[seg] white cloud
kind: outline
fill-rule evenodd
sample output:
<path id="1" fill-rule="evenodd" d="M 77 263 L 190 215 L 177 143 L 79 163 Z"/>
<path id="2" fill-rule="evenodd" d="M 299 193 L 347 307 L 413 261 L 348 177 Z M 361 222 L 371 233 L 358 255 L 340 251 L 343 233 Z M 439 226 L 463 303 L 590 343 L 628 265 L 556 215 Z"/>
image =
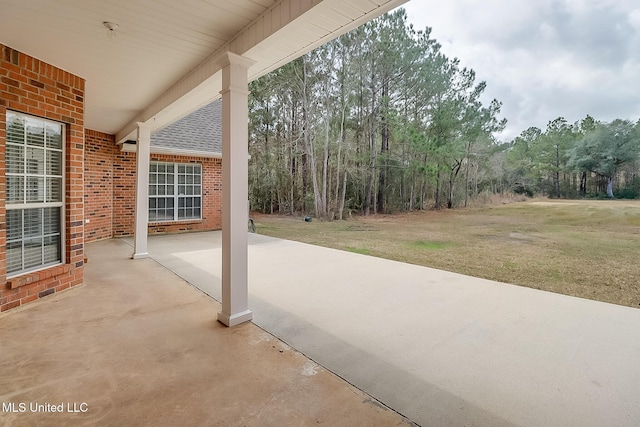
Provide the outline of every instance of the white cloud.
<path id="1" fill-rule="evenodd" d="M 405 5 L 409 20 L 418 30 L 428 26 L 433 29 L 432 36 L 441 43 L 443 52 L 452 58 L 459 57 L 462 65 L 475 69 L 478 79 L 487 81 L 485 102 L 495 98 L 503 102 L 503 114 L 510 122 L 500 138 L 509 140 L 532 125 L 544 129 L 549 121 L 563 115 L 571 124 L 589 114 L 600 120 L 608 121 L 618 118 L 639 119 L 640 113 L 640 9 L 636 0 L 487 0 L 481 3 L 471 0 L 451 0 L 444 2 L 433 0 L 413 0 Z"/>
<path id="2" fill-rule="evenodd" d="M 629 15 L 629 23 L 637 30 L 635 31 L 640 31 L 640 9 L 634 9 Z"/>

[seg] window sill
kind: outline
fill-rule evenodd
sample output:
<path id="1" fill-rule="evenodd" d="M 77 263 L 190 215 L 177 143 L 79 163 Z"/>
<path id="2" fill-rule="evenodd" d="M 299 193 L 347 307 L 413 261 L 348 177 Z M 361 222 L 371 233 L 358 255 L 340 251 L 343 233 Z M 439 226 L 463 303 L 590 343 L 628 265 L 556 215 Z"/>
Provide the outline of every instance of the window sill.
<path id="1" fill-rule="evenodd" d="M 9 289 L 14 289 L 40 281 L 50 277 L 53 277 L 67 273 L 70 271 L 70 265 L 67 264 L 63 265 L 59 265 L 54 267 L 50 267 L 36 271 L 27 273 L 7 279 L 6 286 Z"/>
<path id="2" fill-rule="evenodd" d="M 203 222 L 203 220 L 201 219 L 191 219 L 187 220 L 180 220 L 174 221 L 176 220 L 167 221 L 149 222 L 148 225 L 151 226 L 159 226 L 178 225 L 199 224 Z"/>

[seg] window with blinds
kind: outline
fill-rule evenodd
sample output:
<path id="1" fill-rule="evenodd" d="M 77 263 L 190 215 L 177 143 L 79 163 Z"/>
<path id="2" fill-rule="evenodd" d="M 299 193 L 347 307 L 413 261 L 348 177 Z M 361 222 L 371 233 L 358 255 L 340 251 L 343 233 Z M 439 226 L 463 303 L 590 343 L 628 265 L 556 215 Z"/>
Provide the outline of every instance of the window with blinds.
<path id="1" fill-rule="evenodd" d="M 49 266 L 63 262 L 62 240 L 64 129 L 61 124 L 13 112 L 6 112 L 6 151 L 5 155 L 6 173 L 6 251 L 7 275 L 11 276 Z"/>
<path id="2" fill-rule="evenodd" d="M 202 219 L 202 166 L 198 164 L 187 164 L 173 163 L 151 162 L 150 166 L 149 187 L 149 222 L 193 220 Z"/>

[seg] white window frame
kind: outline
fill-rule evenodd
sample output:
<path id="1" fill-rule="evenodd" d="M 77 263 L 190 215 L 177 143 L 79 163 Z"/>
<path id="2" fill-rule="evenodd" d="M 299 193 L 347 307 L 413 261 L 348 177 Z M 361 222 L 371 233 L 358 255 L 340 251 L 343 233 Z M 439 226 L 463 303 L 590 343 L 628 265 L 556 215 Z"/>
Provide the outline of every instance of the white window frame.
<path id="1" fill-rule="evenodd" d="M 149 223 L 180 222 L 186 222 L 201 221 L 203 217 L 203 166 L 199 163 L 185 163 L 171 162 L 151 161 L 149 175 L 149 201 L 148 205 L 149 219 Z M 199 216 L 195 216 L 180 218 L 181 209 L 185 210 L 190 209 L 199 209 Z M 164 210 L 165 212 L 171 208 L 173 214 L 171 219 L 166 217 L 159 218 L 156 216 L 157 212 Z M 197 167 L 200 173 L 179 173 L 180 167 L 191 168 Z M 181 199 L 187 204 L 188 199 L 192 199 L 192 203 L 197 198 L 200 206 L 180 206 Z M 160 199 L 168 200 L 172 198 L 172 207 L 160 206 Z M 159 182 L 161 175 L 167 177 L 172 175 L 172 182 Z M 193 194 L 185 194 L 180 192 L 181 187 L 192 189 Z M 180 182 L 180 175 L 184 175 L 185 179 L 190 176 L 193 182 Z M 166 170 L 171 167 L 173 172 L 158 172 L 160 167 Z M 199 188 L 198 194 L 194 191 Z"/>
<path id="2" fill-rule="evenodd" d="M 65 203 L 66 175 L 65 171 L 66 137 L 66 129 L 65 124 L 33 116 L 15 111 L 7 110 L 5 117 L 5 159 L 6 199 L 5 203 L 6 213 L 6 243 L 5 247 L 7 278 L 13 277 L 41 270 L 65 263 L 66 248 L 65 243 L 66 238 L 65 227 Z M 16 144 L 9 141 L 9 129 L 11 116 L 15 116 L 27 123 L 29 121 L 42 122 L 45 134 L 43 135 L 44 141 L 42 147 L 25 144 Z M 25 212 L 30 211 L 40 210 L 49 208 L 59 209 L 59 232 L 45 233 L 46 224 L 41 216 L 40 229 L 38 235 L 25 236 L 24 224 Z M 43 149 L 42 173 L 29 173 L 28 166 L 29 156 L 27 152 L 22 153 L 24 164 L 21 172 L 9 172 L 9 162 L 7 158 L 10 146 L 37 149 Z M 25 267 L 25 241 L 42 238 L 41 249 L 42 264 Z M 28 178 L 43 178 L 43 195 L 44 201 L 28 202 Z M 9 257 L 8 244 L 22 242 L 21 250 L 22 268 L 18 270 L 9 271 Z M 11 211 L 20 211 L 22 215 L 22 220 L 21 239 L 10 239 L 10 232 L 8 222 Z M 18 177 L 23 179 L 23 187 L 22 202 L 9 201 L 9 177 Z M 59 258 L 54 261 L 45 262 L 45 239 L 59 236 Z M 49 148 L 47 140 L 47 125 L 54 126 L 60 130 L 60 148 Z M 48 201 L 48 180 L 60 179 L 60 201 Z M 60 153 L 60 167 L 59 174 L 48 172 L 49 153 Z M 25 136 L 23 141 L 28 142 L 27 127 L 25 125 Z"/>

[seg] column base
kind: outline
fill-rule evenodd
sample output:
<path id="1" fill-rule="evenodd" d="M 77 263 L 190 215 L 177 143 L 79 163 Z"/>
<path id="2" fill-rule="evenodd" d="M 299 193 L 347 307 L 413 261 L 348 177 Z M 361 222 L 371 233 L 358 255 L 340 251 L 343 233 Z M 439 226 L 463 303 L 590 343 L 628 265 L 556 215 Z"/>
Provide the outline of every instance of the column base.
<path id="1" fill-rule="evenodd" d="M 244 322 L 252 320 L 253 314 L 251 310 L 247 310 L 240 313 L 230 315 L 222 311 L 218 312 L 218 316 L 217 320 L 225 325 L 229 327 L 237 325 Z"/>
<path id="2" fill-rule="evenodd" d="M 148 258 L 150 257 L 150 255 L 147 251 L 146 253 L 134 253 L 131 258 L 135 260 L 135 259 L 139 259 Z"/>

